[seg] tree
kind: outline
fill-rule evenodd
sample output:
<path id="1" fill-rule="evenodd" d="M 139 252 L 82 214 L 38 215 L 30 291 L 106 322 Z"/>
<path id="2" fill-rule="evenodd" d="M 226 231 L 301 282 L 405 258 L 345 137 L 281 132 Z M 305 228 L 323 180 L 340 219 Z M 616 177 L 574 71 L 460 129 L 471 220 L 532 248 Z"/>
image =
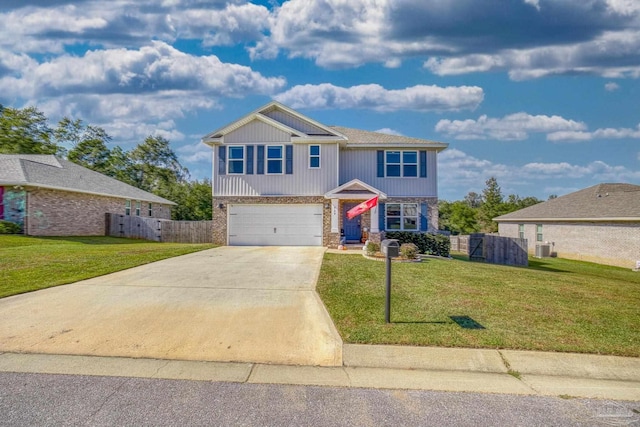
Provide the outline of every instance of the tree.
<path id="1" fill-rule="evenodd" d="M 111 153 L 107 145 L 111 140 L 111 138 L 104 129 L 91 125 L 85 126 L 80 119 L 73 121 L 66 117 L 59 122 L 58 126 L 54 132 L 54 137 L 59 145 L 67 144 L 72 146 L 67 155 L 68 160 L 80 165 L 101 173 L 112 176 L 112 169 L 110 165 L 111 159 Z"/>
<path id="2" fill-rule="evenodd" d="M 477 220 L 477 209 L 471 208 L 466 201 L 445 202 L 439 203 L 440 223 L 442 228 L 449 231 L 453 234 L 466 234 L 478 232 L 479 228 Z"/>
<path id="3" fill-rule="evenodd" d="M 52 140 L 52 132 L 45 115 L 34 107 L 29 107 L 22 109 L 16 109 L 8 107 L 3 107 L 0 111 L 0 153 L 9 154 L 48 154 L 63 155 L 65 150 Z"/>
<path id="4" fill-rule="evenodd" d="M 482 197 L 478 194 L 474 192 L 470 192 L 465 196 L 464 201 L 470 208 L 479 208 L 482 204 Z"/>
<path id="5" fill-rule="evenodd" d="M 172 185 L 185 182 L 189 176 L 188 170 L 179 163 L 177 156 L 171 148 L 168 140 L 161 136 L 148 136 L 143 143 L 140 144 L 128 153 L 128 157 L 131 162 L 132 176 L 135 186 L 142 189 L 164 197 L 170 194 Z"/>
<path id="6" fill-rule="evenodd" d="M 504 212 L 503 197 L 499 186 L 495 177 L 491 177 L 485 182 L 486 186 L 482 194 L 483 203 L 478 209 L 478 218 L 480 225 L 482 231 L 490 233 L 497 232 L 498 228 L 497 224 L 492 219 L 503 214 Z"/>
<path id="7" fill-rule="evenodd" d="M 212 188 L 211 181 L 205 179 L 202 181 L 195 181 L 180 183 L 173 185 L 169 199 L 179 204 L 172 209 L 172 219 L 177 220 L 212 220 Z"/>

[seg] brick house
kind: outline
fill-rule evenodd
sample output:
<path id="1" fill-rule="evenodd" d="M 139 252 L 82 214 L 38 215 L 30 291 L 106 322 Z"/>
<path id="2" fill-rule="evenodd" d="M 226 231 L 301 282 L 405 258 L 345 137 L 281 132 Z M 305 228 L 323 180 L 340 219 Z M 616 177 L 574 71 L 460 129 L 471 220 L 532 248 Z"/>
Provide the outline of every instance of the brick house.
<path id="1" fill-rule="evenodd" d="M 547 243 L 558 257 L 632 268 L 636 267 L 636 262 L 640 260 L 640 186 L 629 184 L 600 184 L 501 216 L 493 219 L 499 224 L 499 232 L 500 236 L 527 238 L 529 243 L 528 252 L 534 255 L 536 245 Z"/>
<path id="2" fill-rule="evenodd" d="M 170 219 L 171 207 L 175 203 L 73 163 L 50 155 L 28 155 L 0 154 L 0 220 L 7 220 L 21 225 L 25 235 L 40 236 L 85 236 L 105 234 L 105 213 L 113 213 Z"/>
<path id="3" fill-rule="evenodd" d="M 386 230 L 434 231 L 438 230 L 437 189 L 437 154 L 446 148 L 447 144 L 420 139 L 325 125 L 274 101 L 205 136 L 202 141 L 213 148 L 213 215 L 215 243 L 233 245 L 293 245 L 338 247 L 339 242 L 354 243 L 366 240 L 380 241 Z M 352 219 L 347 218 L 346 212 L 358 204 L 378 195 L 378 204 L 373 209 Z"/>

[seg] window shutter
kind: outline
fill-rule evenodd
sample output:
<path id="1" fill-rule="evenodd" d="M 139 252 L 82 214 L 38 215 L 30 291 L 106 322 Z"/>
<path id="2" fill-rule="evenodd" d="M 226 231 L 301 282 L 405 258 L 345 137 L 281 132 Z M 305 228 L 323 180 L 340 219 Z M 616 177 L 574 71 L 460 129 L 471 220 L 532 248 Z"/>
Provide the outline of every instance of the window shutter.
<path id="1" fill-rule="evenodd" d="M 385 229 L 385 204 L 383 203 L 379 203 L 378 207 L 379 211 L 379 231 L 384 231 Z"/>
<path id="2" fill-rule="evenodd" d="M 286 145 L 285 148 L 286 169 L 285 173 L 288 174 L 292 174 L 293 172 L 293 146 L 291 145 Z"/>
<path id="3" fill-rule="evenodd" d="M 428 207 L 427 203 L 421 203 L 420 208 L 421 208 L 420 223 L 420 231 L 424 232 L 428 231 Z"/>
<path id="4" fill-rule="evenodd" d="M 426 178 L 427 176 L 427 152 L 425 151 L 421 151 L 419 152 L 420 164 L 420 177 L 422 178 Z"/>
<path id="5" fill-rule="evenodd" d="M 219 151 L 218 156 L 218 175 L 225 175 L 226 173 L 226 146 L 219 146 L 218 151 Z"/>
<path id="6" fill-rule="evenodd" d="M 264 174 L 264 164 L 265 150 L 265 146 L 263 145 L 258 145 L 257 148 L 257 168 L 256 173 L 259 174 Z"/>
<path id="7" fill-rule="evenodd" d="M 377 177 L 384 177 L 384 151 L 382 150 L 378 150 L 377 153 Z"/>
<path id="8" fill-rule="evenodd" d="M 246 174 L 250 175 L 253 174 L 254 164 L 254 146 L 250 145 L 246 147 Z"/>

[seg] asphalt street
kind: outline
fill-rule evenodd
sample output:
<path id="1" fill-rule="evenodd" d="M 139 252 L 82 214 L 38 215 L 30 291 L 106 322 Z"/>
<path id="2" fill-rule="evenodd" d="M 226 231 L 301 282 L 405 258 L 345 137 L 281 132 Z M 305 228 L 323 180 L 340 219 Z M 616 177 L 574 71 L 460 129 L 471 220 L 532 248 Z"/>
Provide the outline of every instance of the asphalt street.
<path id="1" fill-rule="evenodd" d="M 640 425 L 640 402 L 625 402 L 551 397 L 445 392 L 257 384 L 72 375 L 61 375 L 0 372 L 0 426 L 184 426 L 450 426 L 605 426 Z"/>

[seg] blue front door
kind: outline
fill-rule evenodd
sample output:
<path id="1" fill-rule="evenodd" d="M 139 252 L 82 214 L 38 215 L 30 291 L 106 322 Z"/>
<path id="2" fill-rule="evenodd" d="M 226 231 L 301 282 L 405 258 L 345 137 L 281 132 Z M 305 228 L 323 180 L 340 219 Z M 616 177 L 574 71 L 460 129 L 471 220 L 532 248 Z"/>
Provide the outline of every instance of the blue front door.
<path id="1" fill-rule="evenodd" d="M 350 220 L 346 217 L 346 212 L 356 206 L 359 203 L 345 203 L 343 206 L 343 222 L 344 236 L 347 241 L 355 241 L 360 242 L 361 238 L 361 216 L 357 216 Z"/>

